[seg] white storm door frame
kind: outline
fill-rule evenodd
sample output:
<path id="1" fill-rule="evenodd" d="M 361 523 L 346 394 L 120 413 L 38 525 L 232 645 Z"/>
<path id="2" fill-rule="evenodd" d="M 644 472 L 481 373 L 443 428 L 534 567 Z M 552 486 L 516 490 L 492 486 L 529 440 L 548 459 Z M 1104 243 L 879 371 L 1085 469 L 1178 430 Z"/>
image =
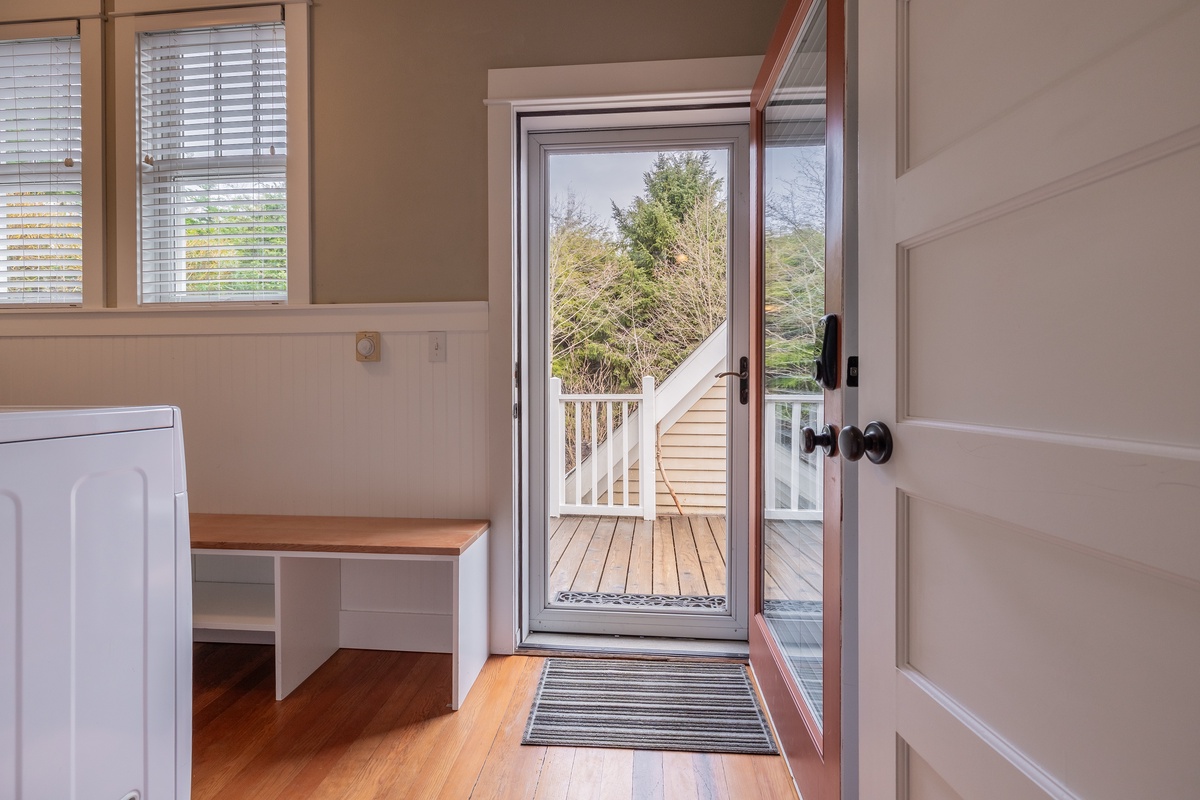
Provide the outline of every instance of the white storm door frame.
<path id="1" fill-rule="evenodd" d="M 546 503 L 547 457 L 546 405 L 549 356 L 547 274 L 544 247 L 548 192 L 547 159 L 552 153 L 684 149 L 728 150 L 729 258 L 728 275 L 729 307 L 727 363 L 734 364 L 749 351 L 749 126 L 746 122 L 717 125 L 681 124 L 678 114 L 674 124 L 646 125 L 646 117 L 633 112 L 609 117 L 603 123 L 622 127 L 595 128 L 596 118 L 585 118 L 589 127 L 579 128 L 576 119 L 565 125 L 563 117 L 525 119 L 530 130 L 524 139 L 527 170 L 527 254 L 523 296 L 527 301 L 524 318 L 526 356 L 523 360 L 521 409 L 528 443 L 524 464 L 528 480 L 528 559 L 526 587 L 530 631 L 698 638 L 744 641 L 748 636 L 748 509 L 749 441 L 747 409 L 731 391 L 727 424 L 727 499 L 726 522 L 729 556 L 726 571 L 728 612 L 715 613 L 692 609 L 624 610 L 615 611 L 550 605 L 546 600 L 548 573 L 546 557 L 548 507 Z M 684 122 L 733 116 L 726 110 L 707 115 L 684 111 Z M 554 131 L 538 131 L 548 124 Z"/>

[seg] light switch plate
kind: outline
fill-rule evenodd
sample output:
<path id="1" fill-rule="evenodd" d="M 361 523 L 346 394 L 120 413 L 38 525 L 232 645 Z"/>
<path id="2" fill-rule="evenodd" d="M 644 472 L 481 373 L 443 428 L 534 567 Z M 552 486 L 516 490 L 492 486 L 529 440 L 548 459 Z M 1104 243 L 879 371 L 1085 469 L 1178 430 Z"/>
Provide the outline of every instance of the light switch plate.
<path id="1" fill-rule="evenodd" d="M 428 360 L 431 362 L 444 362 L 447 360 L 446 347 L 446 332 L 429 332 L 429 353 Z"/>

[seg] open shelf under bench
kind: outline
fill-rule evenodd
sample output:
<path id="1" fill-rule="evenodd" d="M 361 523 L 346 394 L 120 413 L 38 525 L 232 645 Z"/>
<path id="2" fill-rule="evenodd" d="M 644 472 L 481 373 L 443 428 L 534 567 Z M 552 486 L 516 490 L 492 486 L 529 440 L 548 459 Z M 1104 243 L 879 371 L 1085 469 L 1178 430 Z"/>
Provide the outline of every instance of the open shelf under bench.
<path id="1" fill-rule="evenodd" d="M 283 699 L 342 645 L 370 649 L 449 651 L 453 658 L 452 708 L 458 709 L 487 658 L 487 520 L 191 514 L 191 542 L 193 555 L 269 559 L 273 583 L 239 583 L 200 579 L 193 583 L 193 623 L 197 631 L 264 632 L 276 642 L 276 698 Z M 384 636 L 370 636 L 370 623 L 381 616 L 380 612 L 343 609 L 342 577 L 344 562 L 393 562 L 384 579 L 411 582 L 446 596 L 448 608 L 433 613 L 383 614 L 395 620 Z"/>

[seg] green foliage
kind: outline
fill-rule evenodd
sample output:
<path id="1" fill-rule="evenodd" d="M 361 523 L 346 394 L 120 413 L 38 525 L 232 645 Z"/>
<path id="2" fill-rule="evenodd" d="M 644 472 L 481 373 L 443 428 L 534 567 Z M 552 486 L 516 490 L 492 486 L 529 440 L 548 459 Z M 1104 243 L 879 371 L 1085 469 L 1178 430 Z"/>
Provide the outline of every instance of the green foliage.
<path id="1" fill-rule="evenodd" d="M 563 380 L 565 392 L 639 392 L 643 375 L 653 375 L 660 383 L 726 318 L 726 244 L 728 221 L 717 178 L 706 153 L 660 154 L 652 171 L 645 174 L 646 195 L 635 199 L 626 210 L 614 209 L 616 236 L 588 213 L 572 194 L 552 208 L 549 262 L 552 287 L 552 372 Z"/>
<path id="2" fill-rule="evenodd" d="M 767 393 L 786 392 L 815 392 L 820 390 L 811 376 L 811 367 L 819 351 L 819 324 L 824 311 L 824 255 L 825 239 L 823 230 L 807 227 L 788 231 L 768 233 L 764 248 L 765 297 L 765 380 Z"/>
<path id="3" fill-rule="evenodd" d="M 727 318 L 728 212 L 708 154 L 686 152 L 661 154 L 644 177 L 645 193 L 624 209 L 614 207 L 615 236 L 570 193 L 551 209 L 549 248 L 552 374 L 562 379 L 565 393 L 640 392 L 642 375 L 652 375 L 660 383 Z M 805 392 L 817 390 L 808 374 L 816 353 L 817 329 L 824 307 L 824 234 L 820 220 L 793 216 L 770 227 L 765 247 L 766 305 L 766 367 L 768 392 Z"/>
<path id="4" fill-rule="evenodd" d="M 567 392 L 609 391 L 628 382 L 629 360 L 611 344 L 621 325 L 628 324 L 631 306 L 636 309 L 639 297 L 645 293 L 644 278 L 637 272 L 605 228 L 581 206 L 574 195 L 570 195 L 551 210 L 551 234 L 548 251 L 552 301 L 552 374 L 563 378 Z"/>
<path id="5" fill-rule="evenodd" d="M 286 291 L 286 196 L 281 192 L 271 192 L 262 197 L 246 194 L 211 193 L 214 199 L 207 202 L 203 210 L 186 218 L 184 250 L 186 259 L 187 291 L 195 293 Z M 207 193 L 212 187 L 203 187 Z"/>
<path id="6" fill-rule="evenodd" d="M 622 210 L 613 204 L 613 217 L 632 262 L 647 272 L 652 272 L 669 258 L 678 239 L 680 226 L 687 215 L 701 203 L 718 197 L 723 181 L 716 177 L 708 153 L 687 151 L 678 153 L 662 153 L 658 155 L 651 171 L 644 174 L 645 197 L 636 197 L 628 208 Z"/>
<path id="7" fill-rule="evenodd" d="M 764 283 L 765 387 L 767 393 L 813 393 L 821 391 L 810 373 L 819 350 L 820 320 L 824 313 L 824 292 L 825 238 L 824 234 L 825 178 L 822 151 L 794 155 L 787 177 L 779 182 L 782 191 L 771 193 L 766 199 L 766 228 L 764 244 Z"/>

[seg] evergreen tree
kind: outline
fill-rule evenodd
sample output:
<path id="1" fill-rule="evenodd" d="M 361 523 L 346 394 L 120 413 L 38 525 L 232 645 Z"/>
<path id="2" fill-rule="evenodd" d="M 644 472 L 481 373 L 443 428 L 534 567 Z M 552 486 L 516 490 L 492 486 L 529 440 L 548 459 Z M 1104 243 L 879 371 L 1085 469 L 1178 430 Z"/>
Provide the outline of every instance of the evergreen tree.
<path id="1" fill-rule="evenodd" d="M 676 153 L 659 153 L 652 169 L 644 174 L 645 196 L 634 199 L 628 208 L 622 210 L 613 203 L 613 217 L 633 264 L 650 274 L 670 256 L 679 237 L 680 226 L 686 217 L 703 199 L 711 200 L 719 197 L 722 180 L 715 175 L 709 155 L 704 152 L 685 151 Z"/>

